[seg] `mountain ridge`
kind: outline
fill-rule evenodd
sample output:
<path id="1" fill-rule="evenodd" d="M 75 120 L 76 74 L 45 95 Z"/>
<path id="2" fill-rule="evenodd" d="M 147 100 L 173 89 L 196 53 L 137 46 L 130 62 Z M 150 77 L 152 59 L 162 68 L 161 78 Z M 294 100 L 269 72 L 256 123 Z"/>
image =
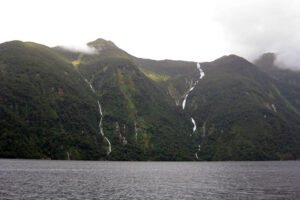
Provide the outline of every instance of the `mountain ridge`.
<path id="1" fill-rule="evenodd" d="M 34 43 L 16 41 L 0 44 L 0 107 L 1 111 L 0 130 L 0 157 L 68 159 L 111 160 L 279 160 L 299 158 L 300 91 L 298 83 L 299 77 L 293 73 L 286 77 L 294 77 L 294 84 L 285 79 L 277 80 L 275 72 L 270 73 L 263 70 L 259 64 L 255 65 L 241 57 L 234 55 L 224 56 L 211 62 L 198 63 L 205 76 L 199 80 L 199 69 L 196 62 L 144 59 L 135 57 L 122 50 L 112 42 L 100 39 L 87 43 L 91 47 L 96 48 L 97 52 L 93 53 L 78 52 L 58 47 L 51 48 Z M 111 152 L 107 155 L 108 143 L 104 140 L 110 140 Z M 186 108 L 182 110 L 182 105 L 186 98 Z M 26 87 L 27 95 L 21 93 Z M 18 146 L 18 152 L 13 150 L 14 146 Z M 98 104 L 102 106 L 100 114 Z M 101 133 L 102 128 L 105 136 Z M 27 152 L 25 146 L 29 147 Z"/>

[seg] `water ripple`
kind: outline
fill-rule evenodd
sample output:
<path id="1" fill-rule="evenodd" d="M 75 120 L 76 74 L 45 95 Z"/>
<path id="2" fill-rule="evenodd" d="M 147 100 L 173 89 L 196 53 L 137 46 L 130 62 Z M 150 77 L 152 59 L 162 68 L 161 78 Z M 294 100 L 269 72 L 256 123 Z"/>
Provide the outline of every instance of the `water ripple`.
<path id="1" fill-rule="evenodd" d="M 31 160 L 8 160 L 4 159 L 0 161 L 0 199 L 27 199 L 31 200 L 40 199 L 146 199 L 263 199 L 300 199 L 300 162 L 295 161 L 281 162 L 99 162 L 77 161 L 53 161 Z"/>

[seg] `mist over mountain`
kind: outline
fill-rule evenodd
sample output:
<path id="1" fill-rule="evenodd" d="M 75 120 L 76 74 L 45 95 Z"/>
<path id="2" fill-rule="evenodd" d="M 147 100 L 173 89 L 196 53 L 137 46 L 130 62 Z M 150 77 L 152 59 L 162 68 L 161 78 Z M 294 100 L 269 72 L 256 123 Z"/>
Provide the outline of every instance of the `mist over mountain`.
<path id="1" fill-rule="evenodd" d="M 13 41 L 0 44 L 0 157 L 11 158 L 75 159 L 86 160 L 255 160 L 273 160 L 300 159 L 300 73 L 278 67 L 275 53 L 263 54 L 252 63 L 237 55 L 223 56 L 211 62 L 202 63 L 170 60 L 155 60 L 138 58 L 121 49 L 112 42 L 101 38 L 88 43 L 86 49 L 59 47 L 50 48 L 40 44 L 29 42 Z"/>
<path id="2" fill-rule="evenodd" d="M 276 62 L 278 62 L 280 68 L 291 69 L 299 71 L 300 67 L 299 52 L 300 54 L 300 35 L 299 37 L 300 26 L 298 22 L 300 17 L 300 6 L 299 1 L 293 0 L 288 2 L 286 1 L 276 0 L 258 1 L 260 0 L 246 1 L 242 3 L 236 0 L 229 2 L 220 2 L 216 8 L 216 20 L 221 27 L 227 41 L 227 45 L 231 52 L 236 53 L 251 60 L 254 60 L 262 54 L 266 52 L 274 52 L 277 56 Z"/>

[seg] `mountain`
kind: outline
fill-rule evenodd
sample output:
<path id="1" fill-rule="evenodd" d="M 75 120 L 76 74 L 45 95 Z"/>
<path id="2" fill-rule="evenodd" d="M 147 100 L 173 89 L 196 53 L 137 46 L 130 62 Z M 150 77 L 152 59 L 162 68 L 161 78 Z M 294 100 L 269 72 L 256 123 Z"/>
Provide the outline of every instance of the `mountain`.
<path id="1" fill-rule="evenodd" d="M 0 123 L 0 156 L 12 158 L 36 158 L 67 159 L 68 155 L 73 159 L 102 159 L 106 154 L 103 138 L 99 136 L 97 125 L 98 115 L 97 106 L 94 101 L 95 95 L 90 92 L 88 87 L 74 68 L 65 58 L 56 53 L 52 49 L 45 46 L 29 42 L 12 41 L 0 45 Z"/>
<path id="2" fill-rule="evenodd" d="M 253 63 L 259 67 L 261 71 L 263 71 L 267 73 L 273 78 L 280 81 L 287 83 L 291 85 L 300 85 L 300 72 L 298 71 L 294 71 L 290 69 L 284 67 L 279 65 L 281 64 L 276 62 L 277 58 L 276 54 L 272 53 L 266 53 L 262 55 L 259 58 L 254 61 L 255 62 Z"/>
<path id="3" fill-rule="evenodd" d="M 105 133 L 110 139 L 113 150 L 110 155 L 110 159 L 117 160 L 128 160 L 132 159 L 136 160 L 191 160 L 194 156 L 190 149 L 191 141 L 187 136 L 190 130 L 188 121 L 183 112 L 171 103 L 168 97 L 161 88 L 157 87 L 154 83 L 141 72 L 132 60 L 130 55 L 118 48 L 111 42 L 105 43 L 101 38 L 87 44 L 95 49 L 99 52 L 95 54 L 79 55 L 77 60 L 73 61 L 77 70 L 87 81 L 94 89 L 102 106 L 104 115 L 103 122 Z"/>
<path id="4" fill-rule="evenodd" d="M 134 57 L 116 46 L 113 42 L 102 39 L 98 39 L 87 44 L 91 51 L 82 52 L 61 47 L 50 48 L 36 43 L 15 41 L 0 44 L 0 157 L 19 158 L 70 159 L 101 160 L 268 160 L 299 159 L 300 155 L 300 104 L 299 75 L 294 71 L 285 72 L 286 76 L 280 76 L 282 71 L 273 66 L 275 58 L 271 55 L 263 56 L 253 64 L 237 55 L 224 56 L 212 62 L 201 63 L 167 60 L 159 61 Z"/>
<path id="5" fill-rule="evenodd" d="M 286 98 L 291 105 L 291 107 L 294 107 L 298 112 L 300 109 L 300 104 L 299 100 L 300 96 L 300 72 L 298 71 L 293 71 L 289 69 L 284 68 L 283 66 L 279 66 L 276 61 L 277 58 L 276 54 L 272 53 L 265 53 L 257 59 L 254 63 L 258 66 L 261 71 L 263 71 L 269 75 L 274 80 L 278 83 L 277 85 L 280 90 L 281 94 Z"/>
<path id="6" fill-rule="evenodd" d="M 284 95 L 283 87 L 290 87 L 280 82 L 256 66 L 244 59 L 234 55 L 226 56 L 209 63 L 200 63 L 205 75 L 190 93 L 186 102 L 185 112 L 193 118 L 198 127 L 193 137 L 199 143 L 201 150 L 198 154 L 199 159 L 208 160 L 252 160 L 287 159 L 296 158 L 299 153 L 299 127 L 300 121 L 299 108 L 294 105 L 293 101 L 298 101 L 299 97 L 293 100 Z M 173 78 L 157 80 L 176 102 L 177 105 L 182 106 L 185 95 L 194 84 L 198 77 L 196 63 L 180 62 L 176 65 L 169 61 L 155 61 L 138 59 L 141 68 L 148 74 L 158 74 Z M 294 93 L 300 95 L 299 90 Z M 151 68 L 151 66 L 160 66 L 156 67 Z"/>
<path id="7" fill-rule="evenodd" d="M 195 119 L 206 126 L 206 133 L 199 133 L 203 135 L 202 149 L 201 153 L 205 159 L 220 160 L 250 160 L 283 159 L 292 158 L 299 153 L 298 143 L 299 141 L 299 121 L 300 117 L 299 113 L 280 92 L 280 84 L 271 78 L 265 73 L 260 71 L 256 66 L 242 58 L 234 55 L 231 55 L 220 58 L 210 63 L 205 63 L 203 67 L 206 73 L 206 77 L 199 87 L 195 88 L 195 92 L 190 96 L 190 106 L 186 108 L 191 112 Z"/>

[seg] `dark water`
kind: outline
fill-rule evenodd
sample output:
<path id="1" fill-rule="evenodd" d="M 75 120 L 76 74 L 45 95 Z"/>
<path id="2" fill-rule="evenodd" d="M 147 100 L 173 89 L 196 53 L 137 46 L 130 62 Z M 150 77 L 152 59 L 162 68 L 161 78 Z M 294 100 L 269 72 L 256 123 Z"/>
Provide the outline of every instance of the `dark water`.
<path id="1" fill-rule="evenodd" d="M 31 160 L 0 160 L 0 199 L 300 199 L 300 161 L 275 162 L 98 162 L 76 161 L 53 161 Z"/>

